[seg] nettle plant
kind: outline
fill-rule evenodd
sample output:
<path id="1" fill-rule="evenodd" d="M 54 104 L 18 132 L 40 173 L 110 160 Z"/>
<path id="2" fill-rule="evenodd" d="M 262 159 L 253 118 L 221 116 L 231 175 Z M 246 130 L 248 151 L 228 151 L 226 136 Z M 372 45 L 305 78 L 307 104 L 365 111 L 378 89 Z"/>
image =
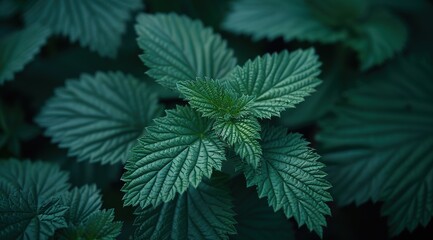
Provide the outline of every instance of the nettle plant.
<path id="1" fill-rule="evenodd" d="M 145 51 L 141 58 L 148 68 L 147 74 L 163 86 L 176 92 L 187 102 L 165 112 L 165 116 L 158 117 L 161 113 L 156 94 L 151 92 L 146 84 L 129 75 L 118 72 L 98 73 L 94 75 L 83 74 L 78 80 L 69 80 L 44 107 L 37 120 L 40 125 L 47 128 L 46 134 L 80 160 L 104 163 L 124 162 L 126 171 L 123 175 L 124 206 L 137 206 L 134 239 L 227 239 L 228 234 L 236 234 L 236 216 L 227 183 L 229 176 L 244 173 L 248 186 L 255 186 L 260 198 L 266 197 L 270 206 L 276 211 L 282 210 L 288 218 L 294 218 L 300 226 L 304 225 L 321 236 L 330 210 L 325 202 L 333 200 L 327 190 L 331 187 L 326 180 L 319 157 L 300 134 L 290 133 L 285 128 L 272 126 L 269 119 L 300 102 L 319 84 L 320 63 L 313 49 L 267 54 L 238 66 L 232 52 L 222 38 L 198 21 L 174 14 L 140 14 L 137 19 L 136 29 L 139 47 Z"/>

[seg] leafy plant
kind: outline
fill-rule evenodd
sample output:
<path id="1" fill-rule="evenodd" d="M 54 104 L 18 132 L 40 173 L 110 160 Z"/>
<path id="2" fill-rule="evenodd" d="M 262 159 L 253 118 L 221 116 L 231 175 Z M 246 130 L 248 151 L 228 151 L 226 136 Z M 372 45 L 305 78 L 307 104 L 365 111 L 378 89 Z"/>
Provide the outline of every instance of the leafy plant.
<path id="1" fill-rule="evenodd" d="M 115 0 L 1 0 L 0 9 L 0 239 L 319 239 L 414 239 L 431 233 L 433 209 L 432 181 L 433 111 L 432 33 L 430 23 L 433 4 L 423 0 L 383 0 L 371 1 L 349 0 L 223 0 L 219 1 Z"/>

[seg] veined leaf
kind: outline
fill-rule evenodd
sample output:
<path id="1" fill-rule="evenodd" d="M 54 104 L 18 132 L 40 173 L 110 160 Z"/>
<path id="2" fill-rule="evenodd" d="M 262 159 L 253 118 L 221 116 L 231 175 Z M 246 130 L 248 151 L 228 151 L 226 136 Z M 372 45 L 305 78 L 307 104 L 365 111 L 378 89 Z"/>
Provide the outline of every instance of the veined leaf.
<path id="1" fill-rule="evenodd" d="M 63 216 L 68 209 L 66 206 L 61 205 L 58 197 L 68 189 L 67 179 L 68 175 L 60 171 L 58 166 L 40 162 L 20 161 L 14 159 L 0 162 L 0 239 L 47 239 L 54 234 L 55 229 L 66 227 L 66 223 Z"/>
<path id="2" fill-rule="evenodd" d="M 389 12 L 383 10 L 381 11 L 374 11 L 365 22 L 354 26 L 354 35 L 344 42 L 358 53 L 358 57 L 361 63 L 361 69 L 366 70 L 375 65 L 379 64 L 392 57 L 403 49 L 404 46 L 408 37 L 408 33 L 405 24 L 396 16 Z"/>
<path id="3" fill-rule="evenodd" d="M 138 35 L 138 43 L 144 54 L 140 56 L 146 66 L 150 68 L 147 72 L 148 75 L 154 78 L 162 85 L 172 89 L 176 89 L 176 84 L 181 81 L 189 80 L 193 80 L 197 77 L 207 77 L 217 79 L 224 77 L 233 69 L 236 64 L 236 60 L 233 56 L 233 51 L 228 49 L 226 42 L 222 40 L 220 36 L 216 34 L 209 28 L 205 28 L 200 21 L 194 21 L 184 16 L 180 16 L 175 14 L 157 14 L 153 15 L 143 14 L 138 16 L 135 28 Z"/>
<path id="4" fill-rule="evenodd" d="M 87 220 L 88 217 L 93 213 L 97 211 L 101 208 L 102 204 L 101 196 L 99 191 L 96 187 L 96 185 L 86 185 L 79 188 L 75 188 L 70 191 L 62 196 L 62 203 L 70 208 L 65 216 L 68 225 L 73 226 L 78 226 Z"/>
<path id="5" fill-rule="evenodd" d="M 257 117 L 264 118 L 269 118 L 272 116 L 279 116 L 280 112 L 304 100 L 304 98 L 314 91 L 314 87 L 322 82 L 316 77 L 320 74 L 320 63 L 313 49 L 307 50 L 298 50 L 291 53 L 284 51 L 280 53 L 259 57 L 252 61 L 248 61 L 243 67 L 238 67 L 233 72 L 229 84 L 233 89 L 234 92 L 241 93 L 255 98 L 255 102 L 251 107 L 252 111 Z"/>
<path id="6" fill-rule="evenodd" d="M 260 125 L 256 118 L 252 117 L 241 117 L 243 118 L 231 119 L 217 119 L 214 124 L 213 128 L 218 135 L 226 142 L 231 146 L 233 146 L 236 153 L 238 155 L 250 165 L 254 168 L 256 168 L 259 166 L 260 160 L 262 154 L 262 150 L 259 142 L 258 141 L 260 138 Z"/>
<path id="7" fill-rule="evenodd" d="M 204 177 L 210 178 L 213 168 L 220 170 L 225 157 L 224 144 L 211 130 L 213 121 L 207 118 L 201 117 L 199 113 L 188 107 L 178 107 L 174 110 L 170 110 L 166 111 L 166 116 L 155 120 L 156 125 L 147 127 L 144 134 L 133 149 L 131 155 L 125 167 L 127 171 L 121 179 L 126 182 L 122 189 L 125 193 L 124 197 L 125 205 L 139 205 L 145 207 L 151 204 L 155 206 L 173 199 L 177 193 L 183 193 L 189 186 L 193 187 L 197 187 Z"/>
<path id="8" fill-rule="evenodd" d="M 187 81 L 179 82 L 177 85 L 178 90 L 182 93 L 189 102 L 190 105 L 198 111 L 202 113 L 204 117 L 219 118 L 235 118 L 250 114 L 249 108 L 253 101 L 253 97 L 248 97 L 244 95 L 238 96 L 234 93 L 226 89 L 220 82 L 210 79 L 198 79 L 194 81 Z"/>
<path id="9" fill-rule="evenodd" d="M 163 240 L 176 239 L 228 239 L 227 234 L 232 234 L 236 233 L 234 226 L 235 222 L 234 218 L 235 214 L 232 209 L 233 207 L 228 189 L 220 177 L 213 176 L 212 180 L 204 179 L 196 189 L 191 187 L 181 195 L 176 196 L 174 200 L 163 204 L 155 208 L 150 207 L 144 208 L 137 208 L 134 214 L 137 215 L 134 224 L 136 228 L 134 239 L 159 239 Z"/>
<path id="10" fill-rule="evenodd" d="M 114 221 L 114 212 L 113 208 L 108 210 L 104 210 L 98 211 L 90 215 L 87 220 L 84 229 L 84 239 L 93 240 L 91 239 L 111 240 L 115 240 L 118 235 L 120 234 L 122 226 L 122 222 Z"/>
<path id="11" fill-rule="evenodd" d="M 431 180 L 433 173 L 430 168 L 433 164 L 433 124 L 433 108 L 431 104 L 433 100 L 433 74 L 432 61 L 412 58 L 408 60 L 400 58 L 381 72 L 374 74 L 369 81 L 346 93 L 346 101 L 338 106 L 335 111 L 335 116 L 321 123 L 322 129 L 317 137 L 321 144 L 324 160 L 327 165 L 330 179 L 334 186 L 333 191 L 337 201 L 341 206 L 354 202 L 358 204 L 364 203 L 370 199 L 374 201 L 384 201 L 384 214 L 390 215 L 390 224 L 392 233 L 397 234 L 406 228 L 412 230 L 420 224 L 425 225 L 432 217 L 433 199 L 431 194 L 432 188 L 431 184 L 426 182 Z"/>
<path id="12" fill-rule="evenodd" d="M 302 139 L 300 134 L 286 134 L 287 129 L 281 128 L 273 128 L 267 127 L 262 130 L 262 141 L 263 155 L 259 172 L 246 165 L 244 168 L 248 186 L 256 185 L 260 198 L 267 197 L 269 205 L 273 207 L 275 211 L 282 209 L 288 218 L 294 217 L 300 226 L 306 224 L 309 230 L 313 230 L 320 236 L 322 236 L 322 229 L 326 224 L 325 215 L 330 215 L 330 210 L 325 202 L 332 200 L 331 196 L 327 190 L 332 186 L 323 178 L 327 175 L 321 169 L 325 166 L 318 161 L 319 156 L 308 147 L 308 142 Z"/>
<path id="13" fill-rule="evenodd" d="M 26 64 L 32 60 L 39 52 L 41 48 L 45 43 L 51 32 L 47 29 L 36 25 L 10 34 L 0 39 L 0 85 L 6 81 L 14 79 L 14 74 L 22 70 Z"/>
<path id="14" fill-rule="evenodd" d="M 254 188 L 246 188 L 245 180 L 239 176 L 233 179 L 231 185 L 231 192 L 233 197 L 236 215 L 235 219 L 237 223 L 236 228 L 237 234 L 230 237 L 230 239 L 239 240 L 245 239 L 252 240 L 261 240 L 265 239 L 280 240 L 294 240 L 295 236 L 293 227 L 282 211 L 274 212 L 274 210 L 270 207 L 265 199 L 259 199 Z"/>
<path id="15" fill-rule="evenodd" d="M 316 17 L 310 7 L 306 0 L 269 0 L 265 1 L 259 0 L 238 0 L 233 3 L 232 10 L 224 23 L 223 27 L 236 33 L 251 34 L 255 40 L 266 38 L 272 40 L 282 36 L 285 41 L 297 40 L 318 41 L 325 43 L 329 43 L 338 41 L 344 39 L 346 35 L 346 31 L 334 28 L 326 24 Z"/>
<path id="16" fill-rule="evenodd" d="M 77 80 L 68 81 L 65 88 L 57 89 L 55 97 L 49 100 L 36 120 L 40 126 L 47 128 L 45 135 L 53 137 L 53 141 L 60 143 L 60 147 L 69 148 L 69 155 L 77 157 L 79 161 L 88 160 L 92 162 L 111 163 L 124 162 L 131 146 L 140 135 L 153 118 L 159 114 L 159 109 L 156 96 L 149 91 L 144 83 L 133 77 L 119 72 L 113 72 L 103 73 L 99 72 L 93 76 L 84 74 Z"/>
<path id="17" fill-rule="evenodd" d="M 126 31 L 126 22 L 130 19 L 132 10 L 139 10 L 142 6 L 141 0 L 96 0 L 88 1 L 66 0 L 32 0 L 27 10 L 24 15 L 25 22 L 29 25 L 36 23 L 50 28 L 55 34 L 59 34 L 67 37 L 73 42 L 78 41 L 82 47 L 88 47 L 102 56 L 115 57 L 117 50 L 121 42 L 121 35 Z"/>

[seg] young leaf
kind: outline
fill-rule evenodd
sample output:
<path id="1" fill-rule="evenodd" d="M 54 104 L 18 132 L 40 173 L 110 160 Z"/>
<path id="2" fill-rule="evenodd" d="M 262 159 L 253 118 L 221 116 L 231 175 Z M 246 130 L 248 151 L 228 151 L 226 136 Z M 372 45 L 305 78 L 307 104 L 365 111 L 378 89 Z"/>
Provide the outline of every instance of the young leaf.
<path id="1" fill-rule="evenodd" d="M 137 216 L 133 224 L 137 227 L 135 232 L 134 239 L 159 239 L 163 240 L 176 239 L 228 239 L 227 234 L 234 234 L 236 231 L 234 227 L 235 222 L 234 218 L 235 214 L 232 209 L 233 208 L 229 192 L 220 176 L 214 177 L 210 180 L 206 179 L 201 182 L 196 189 L 190 187 L 186 192 L 181 195 L 176 196 L 174 200 L 163 204 L 155 208 L 150 207 L 144 208 L 137 208 L 134 214 Z"/>
<path id="2" fill-rule="evenodd" d="M 124 197 L 125 205 L 139 205 L 145 207 L 151 204 L 156 206 L 163 202 L 167 202 L 173 199 L 177 193 L 183 193 L 189 186 L 193 187 L 197 187 L 204 177 L 210 178 L 213 168 L 220 170 L 222 162 L 225 158 L 224 144 L 211 130 L 213 121 L 207 118 L 201 117 L 199 113 L 188 107 L 182 107 L 178 106 L 175 110 L 170 110 L 166 111 L 166 116 L 155 120 L 156 125 L 147 127 L 144 134 L 133 149 L 125 167 L 127 171 L 121 179 L 126 182 L 122 189 L 125 193 Z"/>
<path id="3" fill-rule="evenodd" d="M 369 18 L 364 22 L 355 26 L 354 27 L 354 36 L 348 39 L 345 43 L 352 48 L 358 53 L 358 57 L 361 63 L 361 69 L 366 70 L 375 65 L 379 64 L 392 57 L 403 49 L 404 46 L 408 37 L 408 33 L 405 24 L 396 16 L 390 12 L 382 10 L 373 12 Z"/>
<path id="4" fill-rule="evenodd" d="M 325 202 L 332 200 L 331 196 L 327 190 L 332 186 L 323 178 L 327 175 L 321 170 L 325 165 L 317 161 L 319 156 L 308 147 L 308 142 L 302 139 L 300 134 L 286 134 L 287 129 L 281 128 L 273 128 L 269 127 L 262 130 L 262 142 L 263 154 L 260 171 L 256 171 L 247 165 L 244 168 L 248 186 L 256 185 L 260 198 L 264 197 L 268 198 L 269 205 L 273 207 L 275 211 L 282 209 L 288 218 L 294 217 L 300 226 L 306 224 L 309 230 L 313 230 L 320 236 L 322 236 L 322 229 L 326 224 L 325 215 L 330 215 L 330 210 Z"/>
<path id="5" fill-rule="evenodd" d="M 260 145 L 258 141 L 260 138 L 260 125 L 256 118 L 252 117 L 241 117 L 243 118 L 231 119 L 217 119 L 214 124 L 213 128 L 218 135 L 226 142 L 231 146 L 233 146 L 236 153 L 238 155 L 250 165 L 254 168 L 256 168 L 259 166 L 260 160 L 262 154 L 262 150 Z"/>
<path id="6" fill-rule="evenodd" d="M 236 64 L 236 60 L 233 56 L 233 51 L 228 49 L 226 42 L 209 28 L 205 28 L 200 21 L 194 21 L 184 16 L 180 16 L 175 14 L 158 14 L 152 15 L 146 14 L 142 14 L 138 16 L 135 28 L 138 35 L 138 44 L 144 53 L 141 57 L 146 66 L 150 68 L 147 72 L 148 75 L 154 78 L 162 85 L 172 89 L 176 89 L 176 84 L 181 81 L 189 80 L 193 80 L 197 77 L 207 77 L 217 79 L 224 77 L 231 71 Z"/>
<path id="7" fill-rule="evenodd" d="M 66 223 L 63 216 L 68 209 L 67 207 L 62 205 L 58 197 L 68 189 L 67 179 L 68 175 L 66 173 L 59 171 L 58 166 L 40 162 L 20 161 L 12 159 L 0 162 L 0 239 L 47 239 L 54 234 L 55 229 L 66 227 Z"/>
<path id="8" fill-rule="evenodd" d="M 320 73 L 320 61 L 312 48 L 307 50 L 298 50 L 291 53 L 284 51 L 280 53 L 259 57 L 252 61 L 248 61 L 243 67 L 238 67 L 234 70 L 228 83 L 235 92 L 244 94 L 249 96 L 253 96 L 255 100 L 251 107 L 252 111 L 257 117 L 264 118 L 269 118 L 273 116 L 279 116 L 280 112 L 304 100 L 304 98 L 314 91 L 314 88 L 321 82 L 317 77 Z"/>
<path id="9" fill-rule="evenodd" d="M 251 34 L 255 40 L 266 38 L 272 40 L 282 36 L 285 41 L 297 40 L 318 41 L 325 43 L 329 43 L 338 41 L 344 39 L 346 35 L 346 31 L 340 29 L 336 29 L 324 23 L 318 18 L 316 18 L 307 1 L 301 0 L 269 0 L 265 1 L 259 0 L 239 0 L 234 2 L 231 12 L 225 21 L 223 27 L 236 33 Z"/>
<path id="10" fill-rule="evenodd" d="M 101 208 L 102 204 L 101 196 L 99 191 L 95 185 L 86 185 L 79 188 L 76 187 L 67 193 L 62 196 L 62 201 L 63 205 L 68 206 L 69 210 L 65 216 L 66 222 L 71 226 L 78 226 L 87 220 L 90 215 L 97 211 Z"/>
<path id="11" fill-rule="evenodd" d="M 239 240 L 245 239 L 254 240 L 272 239 L 273 240 L 295 240 L 295 236 L 293 227 L 282 211 L 274 212 L 274 210 L 270 207 L 265 199 L 259 199 L 254 188 L 245 188 L 245 180 L 240 177 L 232 178 L 231 191 L 235 208 L 234 209 L 236 214 L 235 219 L 237 223 L 236 228 L 237 234 L 230 237 L 230 239 Z"/>
<path id="12" fill-rule="evenodd" d="M 102 56 L 115 57 L 117 50 L 121 42 L 121 35 L 126 31 L 126 22 L 130 19 L 132 11 L 140 9 L 142 6 L 141 0 L 125 0 L 121 1 L 113 0 L 97 0 L 87 1 L 65 0 L 33 0 L 24 15 L 25 22 L 29 25 L 36 23 L 50 28 L 55 34 L 59 34 L 67 37 L 73 42 L 78 41 L 82 47 L 88 47 Z"/>
<path id="13" fill-rule="evenodd" d="M 254 99 L 245 95 L 239 96 L 228 90 L 218 81 L 210 79 L 198 79 L 194 81 L 185 81 L 177 83 L 177 88 L 181 93 L 188 100 L 190 105 L 198 111 L 202 113 L 204 117 L 219 118 L 238 118 L 250 114 L 249 108 Z"/>
<path id="14" fill-rule="evenodd" d="M 131 146 L 140 135 L 153 118 L 159 114 L 159 109 L 156 96 L 147 89 L 146 85 L 134 77 L 118 72 L 103 73 L 99 72 L 93 76 L 84 74 L 77 80 L 69 80 L 65 88 L 57 89 L 55 97 L 49 100 L 36 120 L 40 126 L 47 128 L 45 134 L 52 137 L 54 142 L 60 143 L 60 147 L 69 148 L 69 155 L 77 157 L 79 161 L 88 160 L 92 162 L 111 163 L 124 162 Z"/>
<path id="15" fill-rule="evenodd" d="M 391 232 L 397 234 L 406 228 L 412 230 L 420 224 L 425 225 L 432 217 L 433 199 L 431 193 L 433 189 L 430 183 L 433 173 L 431 169 L 433 162 L 433 139 L 432 134 L 433 108 L 430 104 L 433 100 L 433 85 L 432 81 L 433 74 L 432 61 L 413 58 L 406 59 L 400 58 L 381 72 L 374 74 L 369 81 L 346 93 L 346 100 L 336 108 L 334 116 L 321 123 L 322 129 L 317 137 L 321 144 L 324 160 L 327 165 L 330 179 L 334 186 L 333 191 L 337 201 L 341 206 L 354 202 L 358 204 L 364 203 L 370 199 L 374 201 L 384 201 L 384 214 L 390 215 Z"/>
<path id="16" fill-rule="evenodd" d="M 40 26 L 34 25 L 20 31 L 14 32 L 0 39 L 0 86 L 6 81 L 14 79 L 14 74 L 22 70 L 26 64 L 32 60 L 39 52 L 41 48 L 45 43 L 50 34 L 49 30 Z"/>

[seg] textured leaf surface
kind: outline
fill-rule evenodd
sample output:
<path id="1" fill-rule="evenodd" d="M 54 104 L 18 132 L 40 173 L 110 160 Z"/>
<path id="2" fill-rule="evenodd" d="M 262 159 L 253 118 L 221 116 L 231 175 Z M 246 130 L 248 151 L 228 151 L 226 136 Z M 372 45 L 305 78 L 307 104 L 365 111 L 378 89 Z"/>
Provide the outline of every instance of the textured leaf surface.
<path id="1" fill-rule="evenodd" d="M 86 221 L 89 216 L 93 213 L 97 211 L 101 208 L 102 204 L 101 196 L 99 191 L 96 187 L 96 185 L 86 185 L 79 188 L 75 188 L 70 191 L 62 196 L 62 203 L 70 208 L 65 216 L 68 225 L 74 226 L 78 226 L 82 223 Z"/>
<path id="2" fill-rule="evenodd" d="M 68 208 L 60 204 L 58 196 L 67 191 L 69 185 L 66 183 L 68 175 L 60 171 L 58 166 L 40 162 L 33 163 L 29 161 L 8 160 L 0 162 L 0 239 L 47 239 L 53 234 L 55 230 L 67 226 L 63 216 Z"/>
<path id="3" fill-rule="evenodd" d="M 396 16 L 386 11 L 374 11 L 366 21 L 354 27 L 354 36 L 347 40 L 346 44 L 358 52 L 358 57 L 361 63 L 361 69 L 365 70 L 373 66 L 384 62 L 385 60 L 389 59 L 402 50 L 408 37 L 408 33 L 405 24 Z"/>
<path id="4" fill-rule="evenodd" d="M 257 140 L 260 140 L 260 125 L 256 118 L 252 117 L 243 117 L 236 119 L 220 119 L 216 120 L 213 128 L 218 135 L 226 142 L 231 146 L 233 146 L 236 153 L 238 155 L 250 165 L 254 168 L 257 168 L 260 162 L 262 151 L 260 144 Z"/>
<path id="5" fill-rule="evenodd" d="M 272 116 L 279 116 L 280 112 L 304 100 L 304 98 L 314 91 L 314 87 L 322 82 L 316 77 L 320 74 L 320 63 L 313 49 L 307 50 L 298 50 L 291 53 L 285 51 L 271 55 L 267 54 L 252 61 L 248 61 L 243 67 L 239 67 L 234 70 L 232 74 L 232 79 L 228 82 L 235 92 L 255 97 L 255 102 L 251 107 L 257 116 L 263 118 L 269 118 Z"/>
<path id="6" fill-rule="evenodd" d="M 143 130 L 159 112 L 156 95 L 150 92 L 145 85 L 134 77 L 117 72 L 99 73 L 93 76 L 84 74 L 77 80 L 69 80 L 64 88 L 58 89 L 55 96 L 49 100 L 36 120 L 40 126 L 47 128 L 45 134 L 52 137 L 54 142 L 60 143 L 60 147 L 68 148 L 69 155 L 77 157 L 79 161 L 88 160 L 92 162 L 111 163 L 124 162 L 131 146 L 141 134 Z"/>
<path id="7" fill-rule="evenodd" d="M 36 23 L 50 28 L 55 34 L 59 34 L 67 37 L 73 42 L 78 41 L 82 47 L 88 47 L 102 56 L 114 57 L 121 42 L 121 35 L 126 31 L 126 22 L 131 16 L 131 11 L 140 9 L 142 5 L 140 0 L 125 0 L 121 1 L 115 0 L 94 0 L 90 1 L 64 0 L 33 0 L 24 15 L 24 19 L 28 25 Z"/>
<path id="8" fill-rule="evenodd" d="M 196 187 L 201 181 L 203 177 L 210 177 L 213 169 L 221 170 L 222 162 L 225 158 L 224 143 L 211 131 L 212 123 L 210 119 L 201 117 L 200 114 L 189 107 L 178 107 L 176 109 L 166 111 L 166 116 L 155 120 L 156 125 L 147 127 L 144 134 L 133 149 L 131 155 L 125 167 L 127 171 L 122 178 L 125 184 L 122 189 L 125 193 L 124 197 L 125 205 L 139 205 L 145 207 L 151 204 L 155 206 L 173 199 L 177 193 L 183 193 L 189 186 Z"/>
<path id="9" fill-rule="evenodd" d="M 245 174 L 248 186 L 256 185 L 260 198 L 267 197 L 269 205 L 273 207 L 275 211 L 282 209 L 288 218 L 294 217 L 300 226 L 306 224 L 309 230 L 313 230 L 320 236 L 322 236 L 322 229 L 326 224 L 325 215 L 330 215 L 330 210 L 325 202 L 332 200 L 331 196 L 327 190 L 332 186 L 323 178 L 327 175 L 321 169 L 325 166 L 318 161 L 319 156 L 308 147 L 308 142 L 302 139 L 300 134 L 286 134 L 287 129 L 266 127 L 262 131 L 262 140 L 263 156 L 260 171 L 256 171 L 248 166 L 245 167 Z"/>
<path id="10" fill-rule="evenodd" d="M 253 98 L 245 96 L 239 96 L 225 88 L 219 81 L 208 79 L 198 79 L 194 81 L 186 81 L 178 83 L 178 89 L 189 102 L 191 106 L 203 114 L 204 117 L 219 118 L 237 118 L 249 114 L 249 108 L 253 101 Z"/>
<path id="11" fill-rule="evenodd" d="M 330 179 L 334 186 L 332 190 L 337 201 L 341 205 L 352 203 L 361 204 L 371 199 L 375 201 L 384 201 L 384 214 L 389 215 L 389 223 L 393 234 L 397 234 L 405 228 L 412 230 L 420 224 L 425 225 L 431 219 L 433 204 L 431 179 L 433 174 L 431 170 L 433 165 L 433 124 L 433 108 L 431 104 L 433 100 L 433 74 L 432 61 L 410 58 L 396 61 L 381 72 L 374 74 L 369 81 L 346 94 L 346 101 L 337 108 L 333 117 L 321 123 L 322 129 L 317 138 L 320 142 L 323 154 L 323 158 L 327 165 Z"/>
<path id="12" fill-rule="evenodd" d="M 327 43 L 331 42 L 335 42 L 344 38 L 346 34 L 344 30 L 335 29 L 326 24 L 316 17 L 305 0 L 269 0 L 265 1 L 259 0 L 240 0 L 233 3 L 232 10 L 225 21 L 223 27 L 236 33 L 251 34 L 255 40 L 266 38 L 272 40 L 282 36 L 285 41 L 297 40 L 318 41 Z"/>
<path id="13" fill-rule="evenodd" d="M 155 208 L 149 207 L 143 209 L 138 207 L 135 212 L 136 218 L 134 224 L 136 228 L 134 239 L 159 239 L 163 240 L 176 239 L 228 239 L 227 234 L 233 234 L 236 232 L 234 226 L 235 222 L 234 217 L 233 207 L 228 189 L 223 184 L 221 177 L 212 177 L 212 180 L 204 179 L 196 189 L 190 187 L 186 192 L 178 196 L 172 201 L 163 204 Z"/>
<path id="14" fill-rule="evenodd" d="M 141 58 L 147 67 L 151 68 L 147 72 L 148 75 L 154 78 L 162 85 L 172 89 L 176 89 L 176 83 L 182 81 L 189 80 L 193 80 L 197 77 L 205 77 L 217 79 L 224 77 L 231 71 L 236 64 L 236 60 L 233 56 L 233 52 L 227 48 L 226 42 L 222 40 L 220 36 L 216 34 L 209 28 L 205 28 L 200 21 L 192 20 L 184 16 L 180 16 L 175 14 L 157 14 L 153 15 L 143 14 L 138 16 L 135 28 L 138 35 L 138 45 L 145 51 Z"/>
<path id="15" fill-rule="evenodd" d="M 41 48 L 45 43 L 50 33 L 48 29 L 38 26 L 32 26 L 20 31 L 14 32 L 0 39 L 0 85 L 6 81 L 14 79 L 14 74 L 22 70 L 26 64 L 32 60 L 39 52 Z"/>
<path id="16" fill-rule="evenodd" d="M 237 234 L 230 237 L 230 239 L 241 240 L 243 239 L 256 240 L 270 239 L 275 240 L 295 240 L 294 230 L 288 219 L 287 219 L 282 211 L 274 212 L 274 210 L 270 207 L 265 199 L 259 199 L 254 188 L 246 188 L 245 184 L 245 180 L 240 177 L 237 177 L 232 180 L 231 191 L 233 197 L 236 215 L 235 219 L 237 223 L 236 228 Z"/>
<path id="17" fill-rule="evenodd" d="M 122 226 L 122 222 L 114 221 L 114 212 L 113 208 L 108 210 L 104 210 L 98 211 L 89 216 L 86 223 L 84 230 L 84 238 L 89 239 L 114 240 L 120 234 Z"/>

